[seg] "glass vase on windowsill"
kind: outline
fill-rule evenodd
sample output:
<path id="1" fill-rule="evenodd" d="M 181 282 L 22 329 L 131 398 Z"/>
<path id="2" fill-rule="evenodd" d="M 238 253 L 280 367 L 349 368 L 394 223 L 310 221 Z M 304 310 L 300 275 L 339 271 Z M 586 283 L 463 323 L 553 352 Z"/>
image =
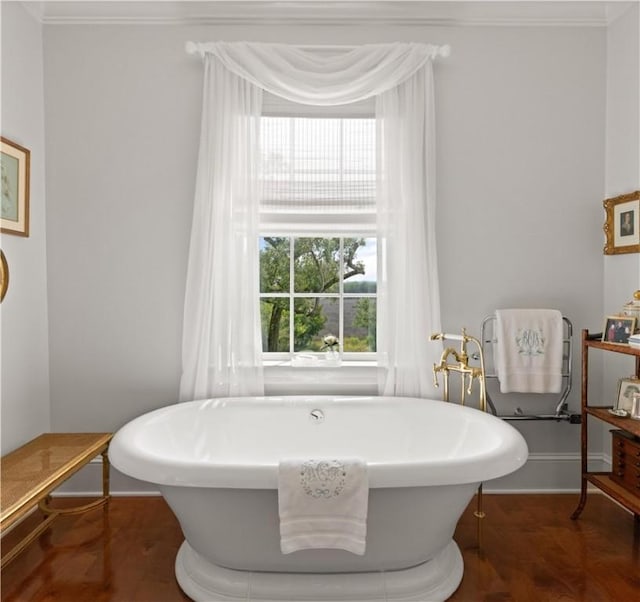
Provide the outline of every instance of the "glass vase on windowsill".
<path id="1" fill-rule="evenodd" d="M 340 350 L 340 342 L 338 338 L 331 334 L 327 334 L 323 339 L 324 344 L 320 351 L 325 351 L 325 359 L 324 361 L 325 365 L 337 366 L 341 364 Z"/>

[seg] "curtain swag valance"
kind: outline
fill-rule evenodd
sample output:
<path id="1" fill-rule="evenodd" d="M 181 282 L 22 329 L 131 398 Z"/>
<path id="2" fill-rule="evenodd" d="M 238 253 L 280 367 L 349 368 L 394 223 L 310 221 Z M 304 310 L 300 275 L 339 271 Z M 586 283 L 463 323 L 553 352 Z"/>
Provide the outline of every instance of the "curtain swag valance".
<path id="1" fill-rule="evenodd" d="M 232 73 L 271 93 L 297 103 L 328 106 L 353 103 L 378 95 L 399 85 L 413 75 L 427 62 L 439 56 L 448 57 L 451 47 L 420 43 L 369 44 L 350 48 L 328 46 L 313 48 L 274 43 L 236 42 L 215 42 L 203 43 L 187 42 L 186 49 L 189 54 L 196 54 L 202 57 L 214 56 Z"/>

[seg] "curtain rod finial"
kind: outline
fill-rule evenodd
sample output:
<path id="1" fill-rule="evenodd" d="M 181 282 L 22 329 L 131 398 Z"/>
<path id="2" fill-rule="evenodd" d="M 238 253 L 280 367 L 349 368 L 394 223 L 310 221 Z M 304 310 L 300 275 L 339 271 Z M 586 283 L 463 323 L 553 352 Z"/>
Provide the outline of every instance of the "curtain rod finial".
<path id="1" fill-rule="evenodd" d="M 191 41 L 187 41 L 185 45 L 185 49 L 188 54 L 191 55 L 198 54 L 199 51 L 198 46 L 195 42 Z"/>
<path id="2" fill-rule="evenodd" d="M 451 52 L 451 48 L 449 44 L 444 44 L 446 45 L 441 46 L 439 54 L 444 58 L 446 58 L 450 56 Z"/>

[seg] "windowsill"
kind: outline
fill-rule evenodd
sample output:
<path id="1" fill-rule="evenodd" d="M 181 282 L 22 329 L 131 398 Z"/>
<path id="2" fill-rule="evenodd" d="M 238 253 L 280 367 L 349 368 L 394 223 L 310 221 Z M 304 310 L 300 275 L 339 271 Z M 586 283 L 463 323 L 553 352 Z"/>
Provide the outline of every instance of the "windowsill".
<path id="1" fill-rule="evenodd" d="M 293 366 L 290 360 L 267 360 L 263 362 L 266 394 L 274 395 L 318 394 L 341 395 L 376 395 L 378 388 L 378 380 L 380 368 L 376 360 L 344 360 L 338 365 L 322 365 L 322 363 L 306 366 Z"/>
<path id="2" fill-rule="evenodd" d="M 306 369 L 308 368 L 315 369 L 319 368 L 324 369 L 351 368 L 364 368 L 369 369 L 378 367 L 378 364 L 376 360 L 341 360 L 339 364 L 330 363 L 332 361 L 320 360 L 315 363 L 305 365 L 299 364 L 295 364 L 290 360 L 263 360 L 263 365 L 266 369 L 277 368 Z"/>

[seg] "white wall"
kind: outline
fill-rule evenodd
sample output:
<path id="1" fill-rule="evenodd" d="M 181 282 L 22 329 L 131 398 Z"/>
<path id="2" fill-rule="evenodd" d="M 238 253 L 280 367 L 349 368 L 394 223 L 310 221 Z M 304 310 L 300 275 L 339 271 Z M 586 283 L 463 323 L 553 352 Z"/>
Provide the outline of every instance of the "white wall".
<path id="1" fill-rule="evenodd" d="M 607 100 L 606 123 L 606 165 L 605 198 L 613 197 L 640 189 L 640 4 L 634 3 L 607 28 Z M 640 253 L 604 256 L 604 278 L 603 282 L 604 312 L 608 315 L 618 313 L 624 304 L 632 299 L 632 293 L 640 288 Z M 616 397 L 619 379 L 634 374 L 633 358 L 606 354 L 601 360 L 604 366 L 603 391 L 603 400 L 612 402 Z M 610 453 L 610 437 L 607 433 L 603 439 L 605 452 Z"/>
<path id="2" fill-rule="evenodd" d="M 606 183 L 605 194 L 607 198 L 640 189 L 640 4 L 635 2 L 609 26 L 607 32 L 607 44 Z M 631 301 L 631 293 L 640 288 L 640 253 L 622 255 L 605 256 L 604 281 L 604 305 L 607 312 L 617 312 L 625 302 Z"/>
<path id="3" fill-rule="evenodd" d="M 436 27 L 138 26 L 48 25 L 44 35 L 46 112 L 52 426 L 56 430 L 113 430 L 142 412 L 176 401 L 179 380 L 182 309 L 200 115 L 202 70 L 199 61 L 184 54 L 185 40 L 246 39 L 300 43 L 352 43 L 410 40 L 452 44 L 452 56 L 437 64 L 438 216 L 443 326 L 453 332 L 464 326 L 478 335 L 482 318 L 498 307 L 521 306 L 556 307 L 572 318 L 576 328 L 599 328 L 602 316 L 602 193 L 604 186 L 606 32 L 598 27 Z M 578 427 L 562 423 L 520 424 L 540 469 L 515 487 L 577 487 Z M 575 354 L 576 385 L 570 399 L 573 410 L 579 407 L 579 354 Z M 528 400 L 538 411 L 549 411 L 551 406 Z"/>
<path id="4" fill-rule="evenodd" d="M 630 8 L 609 26 L 607 34 L 607 96 L 606 183 L 605 194 L 607 198 L 616 196 L 640 189 L 640 4 L 634 3 Z M 614 313 L 620 310 L 623 304 L 631 299 L 631 294 L 640 287 L 640 253 L 604 256 L 604 303 L 606 312 Z"/>
<path id="5" fill-rule="evenodd" d="M 1 373 L 1 450 L 3 454 L 50 428 L 49 368 L 47 304 L 45 201 L 45 151 L 42 26 L 16 2 L 2 2 L 0 7 L 2 24 L 2 99 L 0 123 L 3 136 L 31 150 L 30 207 L 30 236 L 26 238 L 7 234 L 2 235 L 1 245 L 8 262 L 10 273 L 9 289 L 1 307 L 1 338 L 2 350 Z"/>
<path id="6" fill-rule="evenodd" d="M 640 88 L 640 4 L 635 2 L 607 28 L 607 63 L 606 164 L 606 193 L 608 197 L 628 193 L 640 187 Z M 627 282 L 633 285 L 638 285 L 638 270 L 632 271 Z M 629 254 L 633 264 L 640 262 L 640 254 Z M 607 270 L 615 266 L 616 262 L 612 261 L 606 265 Z M 621 298 L 622 302 L 628 301 L 628 295 Z M 606 257 L 614 261 L 618 257 Z"/>

